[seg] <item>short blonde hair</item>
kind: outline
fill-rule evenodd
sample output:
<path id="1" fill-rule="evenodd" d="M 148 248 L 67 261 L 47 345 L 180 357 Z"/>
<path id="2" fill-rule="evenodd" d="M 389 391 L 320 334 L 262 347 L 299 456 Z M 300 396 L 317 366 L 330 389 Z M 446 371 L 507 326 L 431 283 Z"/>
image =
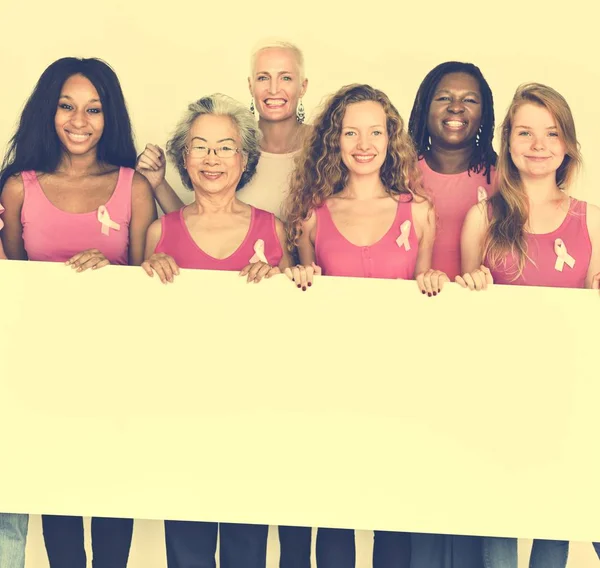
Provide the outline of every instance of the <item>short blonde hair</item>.
<path id="1" fill-rule="evenodd" d="M 304 56 L 301 50 L 294 44 L 286 40 L 274 38 L 269 39 L 265 39 L 256 44 L 252 52 L 250 63 L 250 77 L 253 79 L 257 56 L 261 52 L 268 49 L 283 49 L 291 51 L 294 55 L 296 59 L 299 71 L 300 79 L 302 82 L 305 78 L 304 67 Z"/>

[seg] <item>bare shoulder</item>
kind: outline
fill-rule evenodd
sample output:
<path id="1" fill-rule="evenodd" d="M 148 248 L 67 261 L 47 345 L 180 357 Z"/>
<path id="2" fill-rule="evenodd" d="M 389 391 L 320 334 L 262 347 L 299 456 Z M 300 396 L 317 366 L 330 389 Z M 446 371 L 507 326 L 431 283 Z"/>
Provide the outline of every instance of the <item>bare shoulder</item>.
<path id="1" fill-rule="evenodd" d="M 136 195 L 140 197 L 146 195 L 152 198 L 152 191 L 151 186 L 147 179 L 142 175 L 137 172 L 134 172 L 132 183 L 132 192 Z"/>
<path id="2" fill-rule="evenodd" d="M 464 224 L 475 224 L 485 226 L 489 223 L 488 214 L 488 200 L 484 200 L 472 206 L 468 211 L 465 217 Z"/>
<path id="3" fill-rule="evenodd" d="M 301 222 L 301 227 L 303 231 L 309 232 L 313 230 L 316 226 L 317 222 L 315 209 L 310 209 L 305 218 Z"/>
<path id="4" fill-rule="evenodd" d="M 149 238 L 154 238 L 152 237 L 160 238 L 162 231 L 162 217 L 154 221 L 149 225 L 148 229 L 147 234 Z"/>
<path id="5" fill-rule="evenodd" d="M 587 226 L 589 231 L 595 235 L 600 233 L 600 207 L 590 203 L 587 203 L 586 218 Z"/>
<path id="6" fill-rule="evenodd" d="M 413 197 L 411 204 L 411 209 L 412 215 L 416 222 L 419 222 L 423 224 L 430 222 L 435 219 L 435 211 L 432 202 L 423 197 L 418 195 Z"/>
<path id="7" fill-rule="evenodd" d="M 10 200 L 14 202 L 22 201 L 24 193 L 24 186 L 22 178 L 20 172 L 9 177 L 4 184 L 3 188 L 0 188 L 0 193 L 3 200 Z"/>
<path id="8" fill-rule="evenodd" d="M 587 205 L 587 216 L 591 221 L 596 222 L 600 222 L 600 207 L 596 205 L 592 204 L 588 202 Z"/>

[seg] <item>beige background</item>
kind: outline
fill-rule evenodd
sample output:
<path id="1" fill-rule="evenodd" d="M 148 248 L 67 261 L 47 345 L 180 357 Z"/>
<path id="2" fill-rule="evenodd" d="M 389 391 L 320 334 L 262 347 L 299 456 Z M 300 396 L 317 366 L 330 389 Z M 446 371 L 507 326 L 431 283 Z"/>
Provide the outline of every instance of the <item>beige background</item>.
<path id="1" fill-rule="evenodd" d="M 367 82 L 386 91 L 407 121 L 417 87 L 428 70 L 445 59 L 471 60 L 480 66 L 494 91 L 498 124 L 518 83 L 534 80 L 548 83 L 567 97 L 575 116 L 586 167 L 574 194 L 600 205 L 599 127 L 600 110 L 593 97 L 600 84 L 600 71 L 593 56 L 597 47 L 596 21 L 586 0 L 544 3 L 460 4 L 433 2 L 399 6 L 390 1 L 368 6 L 306 1 L 263 8 L 260 3 L 128 2 L 112 0 L 91 5 L 3 1 L 0 14 L 3 25 L 0 65 L 4 76 L 0 116 L 0 145 L 8 141 L 24 101 L 46 65 L 65 55 L 98 56 L 109 62 L 119 74 L 128 101 L 140 150 L 146 142 L 164 143 L 188 101 L 216 90 L 250 102 L 246 85 L 249 49 L 261 37 L 277 34 L 297 42 L 305 51 L 309 90 L 304 100 L 309 116 L 322 97 L 349 82 Z M 419 386 L 413 396 L 439 391 L 438 413 L 463 380 L 459 411 L 448 415 L 455 427 L 439 430 L 424 421 L 407 443 L 411 452 L 424 443 L 437 448 L 437 455 L 418 455 L 420 459 L 440 460 L 430 474 L 414 476 L 431 500 L 447 499 L 452 518 L 435 519 L 421 514 L 418 502 L 393 520 L 426 530 L 476 531 L 527 536 L 550 536 L 556 523 L 588 540 L 598 523 L 597 464 L 593 397 L 589 395 L 597 350 L 590 340 L 597 335 L 597 305 L 575 293 L 541 292 L 513 292 L 511 308 L 529 323 L 520 327 L 522 356 L 557 352 L 551 304 L 557 300 L 582 313 L 566 335 L 583 366 L 578 392 L 568 371 L 553 374 L 552 390 L 538 367 L 530 367 L 532 383 L 491 371 L 489 364 L 506 361 L 507 339 L 515 334 L 514 326 L 501 328 L 505 310 L 493 305 L 500 294 L 485 300 L 486 322 L 474 312 L 472 325 L 452 307 L 430 315 L 447 323 L 423 330 L 438 361 L 448 362 L 445 330 L 461 330 L 481 347 L 463 347 L 462 376 L 442 368 L 434 385 Z M 60 328 L 45 329 L 52 339 L 70 337 L 71 355 L 47 374 L 31 374 L 44 382 L 24 383 L 0 404 L 4 413 L 12 411 L 19 424 L 27 416 L 25 436 L 11 439 L 5 452 L 24 468 L 17 476 L 3 468 L 0 499 L 17 510 L 24 497 L 31 512 L 80 505 L 83 515 L 121 507 L 155 519 L 154 510 L 177 502 L 167 488 L 156 502 L 132 487 L 153 487 L 149 480 L 168 474 L 164 459 L 177 457 L 153 422 L 193 410 L 191 401 L 148 410 L 146 431 L 135 418 L 140 400 L 148 402 L 149 388 L 173 387 L 172 363 L 190 351 L 195 326 L 182 320 L 179 332 L 168 337 L 169 348 L 157 356 L 155 337 L 141 340 L 164 299 L 155 290 L 146 292 L 149 316 L 132 322 L 126 338 L 137 328 L 138 350 L 153 379 L 131 385 L 117 403 L 108 390 L 100 399 L 118 406 L 106 417 L 92 386 L 107 380 L 88 353 L 106 340 L 80 315 L 75 322 L 61 313 L 52 314 Z M 277 438 L 280 428 L 266 420 L 253 423 L 252 433 L 265 437 L 259 458 L 276 462 L 269 473 L 276 482 L 285 474 L 308 484 L 286 512 L 303 523 L 331 508 L 322 523 L 370 526 L 378 514 L 371 505 L 377 496 L 390 502 L 391 475 L 381 479 L 359 473 L 377 456 L 372 420 L 395 409 L 373 391 L 372 375 L 366 371 L 353 378 L 343 392 L 373 406 L 349 416 L 343 412 L 353 405 L 343 396 L 335 412 L 325 405 L 333 390 L 311 409 L 313 431 L 346 419 L 349 430 L 328 476 L 334 495 L 325 492 L 312 471 L 283 471 Z M 136 462 L 125 450 L 113 458 L 138 466 L 138 476 L 121 485 L 115 471 L 89 494 L 90 466 L 107 436 L 118 436 L 117 422 L 134 439 L 146 441 Z M 14 343 L 13 357 L 27 357 L 31 366 L 44 360 L 27 352 L 27 340 L 44 312 L 32 311 L 30 295 L 1 315 L 7 323 L 0 333 L 0 346 L 7 344 L 1 332 L 22 332 L 23 343 Z M 287 392 L 298 404 L 286 414 L 281 404 L 279 420 L 290 420 L 315 400 L 299 395 L 294 385 L 311 383 L 311 369 L 327 363 L 323 350 L 316 350 L 309 366 L 269 381 L 273 396 Z M 136 525 L 131 566 L 161 566 L 164 554 L 161 523 L 149 521 Z M 482 460 L 504 485 L 501 489 L 461 477 L 461 470 L 443 466 L 458 454 L 462 458 Z M 65 412 L 53 422 L 63 446 L 50 450 L 51 433 L 41 419 L 50 407 L 53 386 L 86 399 L 56 402 Z M 87 457 L 75 469 L 70 483 L 56 472 L 55 487 L 44 492 L 39 471 L 57 471 L 74 457 L 72 444 Z M 44 566 L 45 558 L 37 518 L 32 519 L 27 566 Z M 228 516 L 260 476 L 255 470 L 246 472 L 248 486 L 214 504 Z M 569 568 L 599 565 L 589 544 L 573 546 Z M 306 444 L 314 463 L 328 459 L 297 423 L 293 442 Z M 348 293 L 345 299 L 370 298 L 365 311 L 388 296 L 359 283 L 360 293 Z M 277 324 L 278 357 L 301 337 L 294 323 L 286 337 Z M 263 505 L 265 493 L 275 500 L 281 488 L 266 482 L 255 503 Z M 370 535 L 366 532 L 359 535 L 359 556 L 369 558 Z M 489 399 L 495 424 L 486 410 L 468 403 L 475 396 Z M 0 384 L 6 393 L 5 377 L 15 376 L 19 363 L 4 365 Z M 194 289 L 187 306 L 197 305 L 199 289 L 211 300 L 211 287 Z M 60 295 L 65 284 L 49 278 L 45 290 Z M 27 289 L 40 296 L 39 280 L 26 275 Z M 250 328 L 265 319 L 262 311 L 246 317 Z M 107 271 L 94 285 L 109 285 L 116 273 Z M 130 490 L 128 503 L 118 499 L 115 486 Z M 266 507 L 264 514 L 275 522 L 289 522 Z M 190 477 L 172 491 L 185 495 L 185 484 L 195 481 Z M 67 286 L 71 294 L 87 298 L 82 288 Z M 123 305 L 122 290 L 114 290 L 115 306 Z M 82 419 L 93 426 L 77 438 Z M 92 368 L 81 392 L 81 370 Z M 535 412 L 542 412 L 542 420 L 531 433 Z M 309 321 L 305 323 L 308 336 L 320 328 Z M 551 515 L 555 507 L 569 515 L 558 519 Z M 2 300 L 10 295 L 2 274 Z M 254 370 L 238 369 L 240 382 Z M 291 322 L 298 298 L 289 301 Z M 270 560 L 276 556 L 276 540 L 271 542 Z M 168 178 L 180 189 L 171 167 Z M 506 421 L 511 408 L 519 420 Z M 99 319 L 96 325 L 105 330 L 109 322 Z M 140 285 L 133 277 L 129 285 L 137 290 Z M 423 376 L 416 365 L 410 376 Z M 360 492 L 352 479 L 365 483 Z M 183 281 L 175 290 L 185 293 Z M 533 535 L 524 526 L 537 527 Z"/>

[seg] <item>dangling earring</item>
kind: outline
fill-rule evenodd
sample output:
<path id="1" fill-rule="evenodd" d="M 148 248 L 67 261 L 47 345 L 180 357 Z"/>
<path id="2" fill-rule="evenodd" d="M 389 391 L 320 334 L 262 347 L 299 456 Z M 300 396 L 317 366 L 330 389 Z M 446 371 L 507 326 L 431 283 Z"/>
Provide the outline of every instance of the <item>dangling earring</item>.
<path id="1" fill-rule="evenodd" d="M 250 110 L 254 116 L 255 113 L 254 100 L 252 97 L 250 105 Z"/>
<path id="2" fill-rule="evenodd" d="M 299 123 L 303 123 L 305 119 L 305 110 L 302 101 L 302 99 L 300 99 L 299 104 L 297 108 L 297 122 Z"/>
<path id="3" fill-rule="evenodd" d="M 431 136 L 428 136 L 428 141 L 427 145 L 426 150 L 431 150 L 432 141 L 431 140 Z"/>
<path id="4" fill-rule="evenodd" d="M 482 132 L 482 127 L 481 125 L 476 135 L 475 142 L 475 144 L 476 146 L 480 146 L 480 135 Z"/>

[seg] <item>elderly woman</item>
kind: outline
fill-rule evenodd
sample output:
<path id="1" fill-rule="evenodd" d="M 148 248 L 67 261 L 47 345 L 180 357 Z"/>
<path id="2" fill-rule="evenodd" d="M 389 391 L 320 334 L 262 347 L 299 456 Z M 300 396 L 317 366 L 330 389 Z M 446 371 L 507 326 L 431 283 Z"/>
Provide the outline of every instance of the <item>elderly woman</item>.
<path id="1" fill-rule="evenodd" d="M 148 228 L 145 261 L 142 265 L 151 277 L 155 271 L 163 282 L 172 282 L 180 268 L 238 271 L 251 282 L 280 273 L 292 263 L 285 246 L 285 232 L 282 222 L 272 214 L 241 202 L 236 194 L 254 175 L 260 154 L 259 146 L 260 132 L 250 111 L 234 100 L 224 95 L 214 94 L 191 104 L 167 146 L 167 153 L 178 169 L 183 185 L 194 191 L 195 199 L 193 203 L 164 216 Z M 243 559 L 246 553 L 239 546 L 234 547 Z M 266 526 L 260 538 L 266 538 Z"/>
<path id="2" fill-rule="evenodd" d="M 142 265 L 151 277 L 155 271 L 163 282 L 172 282 L 180 268 L 239 271 L 251 282 L 279 273 L 290 265 L 290 258 L 285 248 L 285 233 L 283 225 L 273 214 L 242 203 L 235 193 L 254 176 L 259 156 L 259 131 L 250 111 L 234 100 L 221 94 L 214 94 L 191 104 L 167 146 L 167 153 L 178 169 L 183 184 L 195 194 L 195 202 L 164 216 L 149 227 L 147 238 L 146 260 Z M 219 528 L 217 523 L 178 521 L 164 521 L 168 568 L 214 567 L 218 528 L 220 533 L 220 566 L 228 568 L 265 568 L 268 526 L 221 523 Z"/>

